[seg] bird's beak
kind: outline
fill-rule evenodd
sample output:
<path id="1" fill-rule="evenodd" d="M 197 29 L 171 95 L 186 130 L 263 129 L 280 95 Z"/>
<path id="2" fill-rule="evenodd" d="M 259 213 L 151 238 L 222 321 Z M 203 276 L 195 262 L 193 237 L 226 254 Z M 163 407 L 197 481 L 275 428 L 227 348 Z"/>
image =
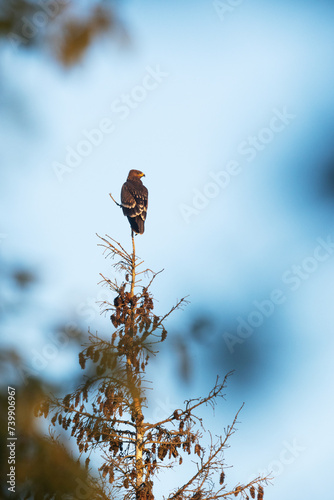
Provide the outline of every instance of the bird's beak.
<path id="1" fill-rule="evenodd" d="M 140 176 L 141 177 L 145 176 L 144 172 L 143 174 L 142 172 Z"/>

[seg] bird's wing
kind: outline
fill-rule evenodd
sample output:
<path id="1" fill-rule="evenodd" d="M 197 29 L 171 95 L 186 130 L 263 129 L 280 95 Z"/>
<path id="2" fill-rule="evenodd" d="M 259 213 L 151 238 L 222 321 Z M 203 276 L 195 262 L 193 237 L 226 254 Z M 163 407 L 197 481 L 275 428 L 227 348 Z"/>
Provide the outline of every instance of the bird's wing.
<path id="1" fill-rule="evenodd" d="M 148 191 L 146 187 L 145 186 L 141 186 L 143 187 L 142 194 L 142 198 L 143 208 L 141 214 L 142 219 L 145 220 L 146 220 L 147 211 L 148 205 Z"/>
<path id="2" fill-rule="evenodd" d="M 128 181 L 123 184 L 121 191 L 121 201 L 122 207 L 126 208 L 127 209 L 133 209 L 136 205 L 136 201 L 130 189 L 131 185 Z"/>
<path id="3" fill-rule="evenodd" d="M 128 180 L 123 184 L 121 192 L 121 201 L 123 209 L 123 213 L 128 216 L 132 217 L 141 216 L 145 219 L 146 215 L 148 196 L 148 192 L 146 187 L 142 185 L 138 185 L 130 180 Z"/>

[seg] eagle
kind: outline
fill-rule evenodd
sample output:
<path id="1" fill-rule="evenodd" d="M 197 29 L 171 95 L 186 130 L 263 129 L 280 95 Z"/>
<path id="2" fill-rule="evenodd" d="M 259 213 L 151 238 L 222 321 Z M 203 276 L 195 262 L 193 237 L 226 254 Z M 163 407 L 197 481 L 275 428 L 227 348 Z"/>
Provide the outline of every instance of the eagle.
<path id="1" fill-rule="evenodd" d="M 142 183 L 141 178 L 146 175 L 138 170 L 130 170 L 126 181 L 123 185 L 121 191 L 121 205 L 123 210 L 123 214 L 128 217 L 129 222 L 132 229 L 136 234 L 144 234 L 144 223 L 146 219 L 148 203 L 148 190 Z"/>

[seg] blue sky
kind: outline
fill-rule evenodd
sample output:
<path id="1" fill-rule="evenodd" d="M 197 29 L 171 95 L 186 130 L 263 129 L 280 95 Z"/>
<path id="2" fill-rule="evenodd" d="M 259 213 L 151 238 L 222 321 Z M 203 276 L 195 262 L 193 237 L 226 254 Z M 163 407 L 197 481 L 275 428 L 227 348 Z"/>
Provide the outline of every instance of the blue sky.
<path id="1" fill-rule="evenodd" d="M 238 326 L 238 316 L 247 317 L 254 309 L 254 301 L 265 301 L 276 288 L 282 290 L 286 299 L 246 342 L 256 342 L 261 367 L 253 386 L 230 383 L 231 413 L 245 400 L 241 429 L 234 438 L 227 462 L 239 463 L 237 478 L 268 468 L 295 439 L 302 449 L 291 463 L 285 465 L 265 496 L 274 500 L 291 495 L 298 500 L 313 493 L 323 497 L 327 491 L 329 458 L 333 444 L 330 432 L 333 410 L 331 401 L 333 336 L 332 288 L 334 268 L 332 255 L 324 262 L 317 261 L 295 292 L 281 277 L 313 257 L 319 238 L 334 237 L 333 200 L 320 195 L 326 167 L 333 157 L 332 136 L 334 111 L 333 84 L 333 8 L 330 3 L 242 2 L 221 20 L 211 3 L 203 0 L 192 4 L 127 2 L 122 13 L 133 40 L 129 48 L 116 49 L 107 39 L 92 47 L 83 64 L 67 73 L 52 64 L 45 56 L 5 49 L 1 68 L 7 105 L 0 120 L 3 172 L 1 233 L 7 235 L 0 246 L 4 259 L 28 262 L 40 272 L 42 283 L 36 292 L 25 333 L 14 334 L 26 353 L 44 347 L 40 327 L 64 315 L 75 316 L 87 326 L 106 331 L 108 320 L 99 317 L 89 305 L 101 296 L 98 273 L 111 274 L 110 262 L 103 259 L 95 233 L 108 234 L 130 245 L 129 228 L 119 209 L 109 199 L 108 192 L 117 197 L 130 168 L 143 170 L 150 197 L 145 236 L 137 238 L 137 252 L 153 270 L 166 269 L 154 288 L 161 313 L 182 296 L 190 294 L 191 305 L 171 319 L 170 328 L 182 331 L 200 311 L 215 318 L 220 341 L 227 329 Z M 114 131 L 103 134 L 102 142 L 81 158 L 78 166 L 57 177 L 54 164 L 66 163 L 66 154 L 74 149 L 106 120 Z M 49 366 L 54 375 L 69 367 L 70 359 L 63 350 Z M 237 165 L 226 186 L 212 185 L 213 177 L 229 170 L 231 162 Z M 204 366 L 191 389 L 210 387 L 212 380 L 206 379 Z M 132 98 L 126 118 L 117 110 L 129 94 Z M 182 396 L 174 380 L 170 381 L 171 401 Z M 11 343 L 16 326 L 7 325 L 4 336 Z M 166 356 L 162 368 L 167 378 L 173 366 Z M 317 491 L 305 480 L 317 477 Z M 278 132 L 276 116 L 283 116 Z M 156 73 L 156 84 L 146 76 Z M 245 147 L 252 148 L 253 154 L 245 154 Z M 213 425 L 220 426 L 217 413 Z M 193 350 L 194 356 L 200 357 L 200 350 Z M 214 335 L 209 346 L 214 347 Z"/>

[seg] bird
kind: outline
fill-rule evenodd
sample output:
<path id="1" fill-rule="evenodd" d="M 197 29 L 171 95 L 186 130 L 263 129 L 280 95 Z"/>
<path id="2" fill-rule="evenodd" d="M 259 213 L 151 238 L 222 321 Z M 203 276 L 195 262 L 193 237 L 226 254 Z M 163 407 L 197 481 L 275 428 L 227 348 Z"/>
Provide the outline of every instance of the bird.
<path id="1" fill-rule="evenodd" d="M 134 233 L 140 234 L 144 234 L 144 223 L 146 219 L 148 203 L 148 191 L 140 179 L 146 174 L 138 170 L 130 170 L 126 181 L 123 185 L 121 191 L 121 204 L 124 215 L 128 218 L 131 228 Z"/>

